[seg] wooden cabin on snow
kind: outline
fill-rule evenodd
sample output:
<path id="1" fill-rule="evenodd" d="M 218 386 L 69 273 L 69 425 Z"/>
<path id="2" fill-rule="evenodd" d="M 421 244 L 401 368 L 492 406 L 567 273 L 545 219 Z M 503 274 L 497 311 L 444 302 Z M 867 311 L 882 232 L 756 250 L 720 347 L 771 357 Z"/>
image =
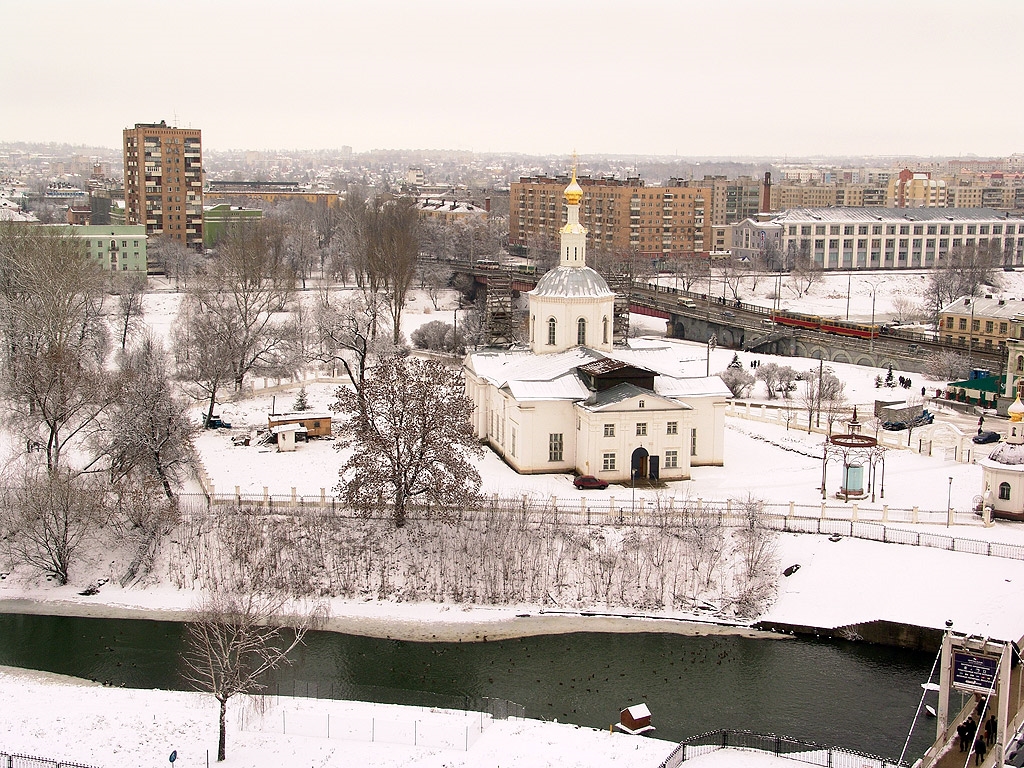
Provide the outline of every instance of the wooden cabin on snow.
<path id="1" fill-rule="evenodd" d="M 272 433 L 275 427 L 290 425 L 299 425 L 305 428 L 306 437 L 317 437 L 330 436 L 332 431 L 332 414 L 323 412 L 301 411 L 299 412 L 277 413 L 268 414 L 268 427 Z"/>

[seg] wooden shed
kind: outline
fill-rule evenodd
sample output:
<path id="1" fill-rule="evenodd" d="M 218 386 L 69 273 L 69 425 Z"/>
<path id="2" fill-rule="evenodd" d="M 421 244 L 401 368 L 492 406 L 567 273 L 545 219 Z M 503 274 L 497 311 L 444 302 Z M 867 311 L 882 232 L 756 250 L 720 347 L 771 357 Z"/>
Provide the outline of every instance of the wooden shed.
<path id="1" fill-rule="evenodd" d="M 300 412 L 276 413 L 268 414 L 268 427 L 272 432 L 275 427 L 286 425 L 297 424 L 305 427 L 307 437 L 319 437 L 332 435 L 331 413 L 304 411 Z"/>
<path id="2" fill-rule="evenodd" d="M 614 725 L 616 728 L 623 732 L 633 735 L 640 735 L 655 731 L 655 728 L 651 723 L 651 712 L 645 703 L 640 703 L 621 710 L 620 715 L 620 722 Z"/>

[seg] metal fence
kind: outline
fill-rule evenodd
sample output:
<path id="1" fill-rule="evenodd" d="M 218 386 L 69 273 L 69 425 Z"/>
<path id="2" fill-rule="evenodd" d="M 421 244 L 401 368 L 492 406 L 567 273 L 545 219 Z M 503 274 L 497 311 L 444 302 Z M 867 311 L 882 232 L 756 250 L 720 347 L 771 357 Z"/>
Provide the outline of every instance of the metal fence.
<path id="1" fill-rule="evenodd" d="M 267 693 L 244 697 L 237 711 L 238 728 L 245 731 L 302 735 L 341 740 L 391 743 L 422 747 L 459 750 L 468 750 L 495 720 L 525 717 L 525 707 L 501 698 L 456 696 L 378 687 L 325 684 L 315 681 L 294 680 L 271 686 Z M 300 697 L 366 702 L 380 706 L 348 710 L 321 705 L 312 707 Z"/>
<path id="2" fill-rule="evenodd" d="M 742 502 L 667 499 L 639 501 L 633 505 L 630 499 L 534 498 L 501 498 L 494 496 L 485 500 L 482 507 L 461 512 L 457 517 L 467 522 L 501 510 L 523 516 L 531 526 L 624 525 L 670 529 L 695 516 L 710 516 L 726 527 L 748 526 L 754 513 L 758 523 L 782 532 L 836 535 L 888 543 L 936 548 L 957 552 L 1024 560 L 1024 546 L 915 530 L 902 526 L 922 524 L 980 527 L 981 518 L 972 511 L 934 511 L 852 503 L 810 505 L 761 503 L 754 510 Z M 180 508 L 183 514 L 200 516 L 230 511 L 253 515 L 328 515 L 342 519 L 370 518 L 389 519 L 387 510 L 365 514 L 347 507 L 336 497 L 234 495 L 212 496 L 193 494 L 180 497 Z M 424 507 L 413 507 L 406 513 L 409 521 L 429 519 L 437 511 Z"/>
<path id="3" fill-rule="evenodd" d="M 905 763 L 855 751 L 831 747 L 806 740 L 772 734 L 761 734 L 748 731 L 725 729 L 694 736 L 681 742 L 658 768 L 676 768 L 687 760 L 725 748 L 758 751 L 811 765 L 833 768 L 901 768 Z"/>
<path id="4" fill-rule="evenodd" d="M 92 768 L 94 767 L 74 762 L 61 761 L 15 753 L 0 752 L 0 768 Z"/>

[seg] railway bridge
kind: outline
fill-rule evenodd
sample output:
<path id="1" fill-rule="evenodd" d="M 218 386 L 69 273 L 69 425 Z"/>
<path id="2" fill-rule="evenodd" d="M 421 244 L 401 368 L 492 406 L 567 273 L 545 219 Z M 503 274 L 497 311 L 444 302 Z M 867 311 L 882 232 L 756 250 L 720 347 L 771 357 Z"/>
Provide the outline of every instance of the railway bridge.
<path id="1" fill-rule="evenodd" d="M 846 322 L 797 313 L 776 311 L 764 306 L 663 286 L 634 281 L 629 296 L 629 312 L 659 318 L 666 322 L 666 332 L 670 337 L 705 343 L 714 335 L 719 346 L 789 356 L 805 357 L 882 368 L 890 367 L 920 373 L 934 354 L 946 349 L 951 349 L 969 358 L 975 367 L 983 367 L 1001 375 L 1007 362 L 1004 346 L 985 347 L 943 342 L 927 334 L 888 329 L 884 326 Z M 527 291 L 536 285 L 539 274 L 514 268 L 500 267 L 495 263 L 452 262 L 452 270 L 470 275 L 480 287 L 500 276 L 516 290 Z"/>

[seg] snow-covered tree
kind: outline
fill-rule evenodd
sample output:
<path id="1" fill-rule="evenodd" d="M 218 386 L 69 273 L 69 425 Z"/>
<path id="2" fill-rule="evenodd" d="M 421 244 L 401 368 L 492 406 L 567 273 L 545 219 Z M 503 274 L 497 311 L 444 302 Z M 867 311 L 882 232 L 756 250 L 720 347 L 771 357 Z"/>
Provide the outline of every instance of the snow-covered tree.
<path id="1" fill-rule="evenodd" d="M 734 397 L 746 397 L 756 382 L 754 375 L 741 368 L 734 368 L 731 366 L 717 374 L 730 390 Z"/>
<path id="2" fill-rule="evenodd" d="M 340 430 L 347 436 L 338 447 L 351 451 L 341 470 L 337 490 L 351 506 L 367 514 L 390 510 L 397 528 L 404 526 L 410 502 L 420 502 L 438 516 L 456 515 L 476 501 L 482 478 L 468 458 L 483 453 L 473 436 L 470 420 L 473 405 L 466 396 L 461 375 L 440 363 L 408 357 L 391 357 L 381 360 L 363 386 L 362 399 L 355 390 L 343 386 L 336 391 L 337 401 L 331 408 L 347 417 Z"/>

